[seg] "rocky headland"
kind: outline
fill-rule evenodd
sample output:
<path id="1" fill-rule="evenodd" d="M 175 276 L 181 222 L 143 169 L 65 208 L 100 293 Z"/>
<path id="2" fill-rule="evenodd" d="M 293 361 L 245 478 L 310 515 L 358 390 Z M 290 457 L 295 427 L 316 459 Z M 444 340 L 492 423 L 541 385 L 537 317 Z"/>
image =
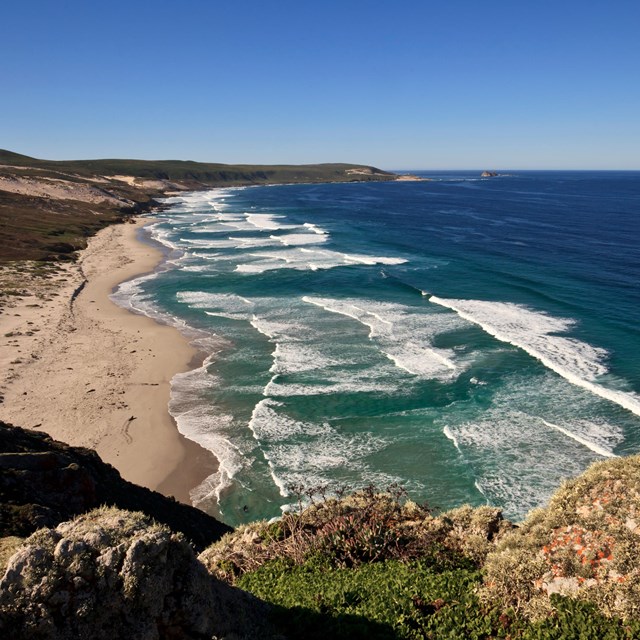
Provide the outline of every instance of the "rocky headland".
<path id="1" fill-rule="evenodd" d="M 472 637 L 557 638 L 580 637 L 635 638 L 640 631 L 640 456 L 602 462 L 560 488 L 546 508 L 535 511 L 521 525 L 507 522 L 496 507 L 462 507 L 439 515 L 408 500 L 399 486 L 380 493 L 373 488 L 341 498 L 304 492 L 299 497 L 308 506 L 272 522 L 256 522 L 233 531 L 195 509 L 126 482 L 92 451 L 66 446 L 39 433 L 0 424 L 1 501 L 0 562 L 0 633 L 10 638 L 319 638 L 465 638 Z"/>

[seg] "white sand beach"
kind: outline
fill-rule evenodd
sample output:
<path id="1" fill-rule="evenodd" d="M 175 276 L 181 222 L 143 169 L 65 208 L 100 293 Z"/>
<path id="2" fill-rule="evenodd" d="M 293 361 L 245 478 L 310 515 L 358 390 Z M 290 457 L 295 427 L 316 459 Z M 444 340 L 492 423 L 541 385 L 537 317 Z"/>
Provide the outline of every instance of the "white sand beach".
<path id="1" fill-rule="evenodd" d="M 147 317 L 134 314 L 114 304 L 108 297 L 117 284 L 154 269 L 163 257 L 159 250 L 137 239 L 138 229 L 149 221 L 142 219 L 135 223 L 108 226 L 92 238 L 77 263 L 68 265 L 45 282 L 25 276 L 20 292 L 0 312 L 0 366 L 3 378 L 0 382 L 0 419 L 27 428 L 35 428 L 71 445 L 91 447 L 107 462 L 117 468 L 124 478 L 188 502 L 190 490 L 216 469 L 217 463 L 210 453 L 180 435 L 167 409 L 172 375 L 189 369 L 196 361 L 197 353 L 175 328 L 162 325 Z"/>

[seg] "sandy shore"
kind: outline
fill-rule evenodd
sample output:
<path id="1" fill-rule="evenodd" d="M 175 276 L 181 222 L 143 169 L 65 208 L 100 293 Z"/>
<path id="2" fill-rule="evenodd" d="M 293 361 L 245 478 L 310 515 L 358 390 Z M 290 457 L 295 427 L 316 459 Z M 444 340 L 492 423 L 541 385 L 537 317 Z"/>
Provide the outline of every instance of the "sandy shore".
<path id="1" fill-rule="evenodd" d="M 197 354 L 177 330 L 120 308 L 108 298 L 114 286 L 137 275 L 152 271 L 163 258 L 159 250 L 136 239 L 138 230 L 146 222 L 142 220 L 135 223 L 109 226 L 92 238 L 77 264 L 67 265 L 60 271 L 38 278 L 26 276 L 0 315 L 0 363 L 3 379 L 0 385 L 0 419 L 28 428 L 35 428 L 69 444 L 90 447 L 97 451 L 103 460 L 115 466 L 124 478 L 188 502 L 190 490 L 216 469 L 216 461 L 210 453 L 180 435 L 168 411 L 169 383 L 174 374 L 192 368 Z"/>

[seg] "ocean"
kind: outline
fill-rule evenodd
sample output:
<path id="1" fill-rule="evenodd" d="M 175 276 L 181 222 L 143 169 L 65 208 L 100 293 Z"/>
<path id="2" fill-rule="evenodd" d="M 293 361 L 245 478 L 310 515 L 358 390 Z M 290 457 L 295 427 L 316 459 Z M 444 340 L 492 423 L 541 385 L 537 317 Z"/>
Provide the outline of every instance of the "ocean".
<path id="1" fill-rule="evenodd" d="M 166 248 L 167 259 L 156 272 L 122 284 L 113 295 L 121 305 L 179 327 L 203 352 L 203 366 L 173 378 L 170 410 L 182 434 L 214 452 L 220 469 L 192 491 L 193 503 L 232 525 L 279 515 L 294 502 L 299 491 L 327 485 L 329 491 L 400 483 L 414 500 L 440 510 L 463 504 L 501 506 L 508 517 L 518 520 L 545 502 L 564 479 L 575 476 L 596 460 L 640 452 L 640 172 L 527 172 L 519 171 L 484 179 L 476 172 L 421 172 L 429 181 L 266 186 L 193 192 L 170 198 L 145 232 Z"/>

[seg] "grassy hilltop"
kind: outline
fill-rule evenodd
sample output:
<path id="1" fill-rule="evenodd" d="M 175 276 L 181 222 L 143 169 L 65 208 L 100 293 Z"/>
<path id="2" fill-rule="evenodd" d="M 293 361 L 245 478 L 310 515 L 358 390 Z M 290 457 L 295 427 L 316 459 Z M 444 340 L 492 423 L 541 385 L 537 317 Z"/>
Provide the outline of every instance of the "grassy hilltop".
<path id="1" fill-rule="evenodd" d="M 106 225 L 123 220 L 127 215 L 147 210 L 158 204 L 155 199 L 170 193 L 216 187 L 270 184 L 371 181 L 395 180 L 397 176 L 370 166 L 345 164 L 283 165 L 231 165 L 172 160 L 158 161 L 115 159 L 68 161 L 42 160 L 0 149 L 0 263 L 17 260 L 58 260 L 73 257 L 74 252 L 85 247 L 87 238 Z"/>
<path id="2" fill-rule="evenodd" d="M 396 178 L 394 174 L 369 166 L 339 163 L 296 165 L 236 165 L 173 160 L 154 161 L 131 159 L 106 159 L 71 161 L 60 161 L 42 160 L 0 149 L 0 164 L 49 175 L 61 172 L 68 175 L 87 179 L 117 175 L 131 176 L 139 179 L 173 181 L 190 188 L 209 186 L 230 186 L 254 184 L 273 184 L 311 182 L 343 182 L 369 180 L 388 180 Z"/>

